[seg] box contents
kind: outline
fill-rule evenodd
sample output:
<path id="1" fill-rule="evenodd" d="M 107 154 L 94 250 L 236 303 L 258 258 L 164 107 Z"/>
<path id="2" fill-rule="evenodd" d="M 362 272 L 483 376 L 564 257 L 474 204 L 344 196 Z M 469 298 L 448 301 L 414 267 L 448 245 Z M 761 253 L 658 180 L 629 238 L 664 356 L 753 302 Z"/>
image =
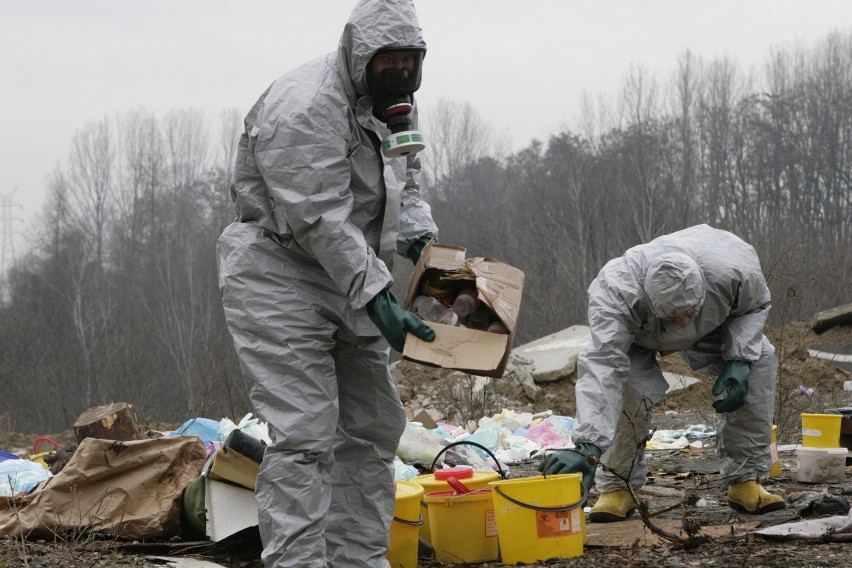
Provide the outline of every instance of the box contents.
<path id="1" fill-rule="evenodd" d="M 508 334 L 508 328 L 501 322 L 496 314 L 478 299 L 475 280 L 465 280 L 453 279 L 444 281 L 439 273 L 434 272 L 424 277 L 420 290 L 420 294 L 414 298 L 411 308 L 413 312 L 426 321 L 465 328 Z"/>

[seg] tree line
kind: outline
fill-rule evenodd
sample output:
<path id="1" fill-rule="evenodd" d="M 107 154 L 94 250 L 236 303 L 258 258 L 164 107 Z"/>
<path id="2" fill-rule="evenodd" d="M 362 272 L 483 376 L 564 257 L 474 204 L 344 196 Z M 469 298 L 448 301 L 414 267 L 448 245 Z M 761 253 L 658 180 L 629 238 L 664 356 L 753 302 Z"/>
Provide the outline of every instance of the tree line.
<path id="1" fill-rule="evenodd" d="M 470 255 L 495 257 L 525 270 L 526 283 L 516 345 L 585 321 L 586 289 L 602 265 L 631 246 L 691 225 L 705 223 L 734 232 L 756 246 L 774 297 L 773 323 L 806 319 L 815 311 L 849 301 L 852 230 L 852 34 L 834 33 L 816 44 L 775 49 L 758 71 L 744 71 L 731 59 L 705 60 L 687 51 L 679 57 L 674 73 L 661 79 L 639 66 L 629 69 L 620 92 L 608 99 L 587 97 L 579 123 L 510 153 L 507 142 L 466 103 L 444 100 L 424 111 L 423 129 L 432 143 L 424 155 L 424 191 L 441 231 L 440 242 L 467 247 Z M 215 242 L 234 215 L 228 189 L 242 117 L 237 110 L 224 111 L 213 125 L 196 109 L 175 110 L 162 117 L 140 108 L 84 125 L 74 136 L 66 163 L 56 167 L 47 180 L 49 192 L 29 252 L 9 271 L 0 319 L 0 377 L 5 391 L 0 399 L 0 428 L 47 433 L 67 428 L 87 407 L 116 400 L 134 403 L 140 419 L 178 422 L 196 416 L 239 418 L 250 410 L 247 383 L 242 378 L 223 319 L 216 272 Z M 408 266 L 401 258 L 395 270 L 395 292 L 403 293 Z"/>

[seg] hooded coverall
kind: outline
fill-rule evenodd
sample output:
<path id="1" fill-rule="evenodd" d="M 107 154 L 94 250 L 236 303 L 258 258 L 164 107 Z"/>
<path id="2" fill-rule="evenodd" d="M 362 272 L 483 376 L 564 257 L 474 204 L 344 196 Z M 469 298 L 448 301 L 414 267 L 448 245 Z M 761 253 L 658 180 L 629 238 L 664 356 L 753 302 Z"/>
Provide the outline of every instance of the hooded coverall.
<path id="1" fill-rule="evenodd" d="M 694 371 L 719 374 L 727 361 L 736 360 L 751 362 L 746 403 L 735 412 L 717 414 L 717 439 L 722 473 L 731 482 L 767 478 L 770 467 L 769 445 L 774 404 L 777 366 L 774 349 L 762 332 L 770 309 L 770 295 L 755 250 L 735 235 L 706 225 L 697 225 L 628 249 L 623 256 L 609 261 L 590 285 L 588 317 L 593 340 L 579 353 L 574 441 L 594 443 L 604 451 L 600 461 L 629 479 L 634 490 L 643 487 L 646 476 L 644 452 L 636 447 L 649 433 L 651 407 L 661 402 L 668 387 L 656 360 L 656 354 L 678 352 Z M 703 305 L 687 327 L 681 330 L 673 322 L 655 316 L 643 286 L 649 262 L 670 251 L 688 255 L 702 271 L 705 289 Z M 623 481 L 599 467 L 594 481 L 602 493 L 625 489 Z"/>
<path id="2" fill-rule="evenodd" d="M 380 153 L 380 142 L 389 132 L 372 114 L 373 99 L 368 93 L 366 66 L 377 49 L 389 46 L 425 46 L 411 0 L 362 0 L 354 7 L 336 51 L 300 66 L 273 82 L 246 116 L 231 191 L 237 215 L 218 240 L 219 279 L 226 319 L 244 376 L 251 381 L 250 399 L 258 416 L 268 423 L 273 443 L 266 449 L 256 487 L 264 565 L 277 567 L 384 566 L 395 500 L 393 461 L 406 418 L 388 369 L 389 347 L 364 310 L 369 300 L 393 282 L 389 268 L 394 253 L 405 254 L 411 244 L 426 235 L 437 236 L 429 206 L 420 199 L 418 181 L 421 160 L 415 155 L 387 159 Z"/>

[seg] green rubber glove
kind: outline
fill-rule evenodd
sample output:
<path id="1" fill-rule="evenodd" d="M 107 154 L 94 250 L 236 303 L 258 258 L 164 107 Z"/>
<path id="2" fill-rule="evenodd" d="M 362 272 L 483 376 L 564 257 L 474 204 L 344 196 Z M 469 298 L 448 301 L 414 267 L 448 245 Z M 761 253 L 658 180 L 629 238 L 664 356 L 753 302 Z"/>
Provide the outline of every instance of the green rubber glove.
<path id="1" fill-rule="evenodd" d="M 407 252 L 407 255 L 415 265 L 416 265 L 421 255 L 423 250 L 428 243 L 432 240 L 432 236 L 426 235 L 411 244 Z"/>
<path id="2" fill-rule="evenodd" d="M 562 450 L 545 455 L 537 468 L 541 472 L 550 475 L 569 473 L 581 473 L 584 490 L 586 495 L 594 484 L 596 466 L 589 461 L 589 457 L 600 458 L 602 451 L 596 444 L 582 442 L 573 450 Z"/>
<path id="3" fill-rule="evenodd" d="M 402 352 L 404 347 L 406 334 L 409 331 L 422 340 L 431 341 L 435 340 L 435 331 L 428 326 L 416 315 L 402 307 L 389 289 L 384 289 L 367 304 L 367 311 L 370 318 L 395 351 Z"/>
<path id="4" fill-rule="evenodd" d="M 744 404 L 746 396 L 748 392 L 748 376 L 750 372 L 751 364 L 745 361 L 731 360 L 727 364 L 716 380 L 712 389 L 712 395 L 717 396 L 722 394 L 730 386 L 730 390 L 725 399 L 714 401 L 713 406 L 717 413 L 727 413 L 738 409 Z"/>

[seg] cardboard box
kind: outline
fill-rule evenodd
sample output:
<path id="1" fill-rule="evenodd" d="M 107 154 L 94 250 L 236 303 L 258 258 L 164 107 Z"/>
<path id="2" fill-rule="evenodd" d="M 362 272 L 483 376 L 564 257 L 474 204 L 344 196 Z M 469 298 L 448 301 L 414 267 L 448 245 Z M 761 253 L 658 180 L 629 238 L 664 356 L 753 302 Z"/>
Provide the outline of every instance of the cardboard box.
<path id="1" fill-rule="evenodd" d="M 216 480 L 230 482 L 241 486 L 250 490 L 254 491 L 260 464 L 254 461 L 250 458 L 231 448 L 221 447 L 215 453 L 209 473 L 209 477 Z"/>
<path id="2" fill-rule="evenodd" d="M 519 314 L 523 289 L 524 273 L 520 270 L 495 259 L 478 257 L 466 258 L 465 248 L 443 245 L 429 244 L 424 250 L 411 275 L 404 305 L 410 310 L 416 296 L 420 295 L 425 279 L 439 277 L 442 282 L 457 283 L 457 286 L 475 285 L 478 298 L 508 330 L 508 334 L 490 332 L 429 322 L 429 326 L 436 330 L 435 342 L 426 342 L 408 333 L 402 357 L 426 365 L 458 370 L 477 375 L 493 377 L 502 377 L 511 350 Z"/>

